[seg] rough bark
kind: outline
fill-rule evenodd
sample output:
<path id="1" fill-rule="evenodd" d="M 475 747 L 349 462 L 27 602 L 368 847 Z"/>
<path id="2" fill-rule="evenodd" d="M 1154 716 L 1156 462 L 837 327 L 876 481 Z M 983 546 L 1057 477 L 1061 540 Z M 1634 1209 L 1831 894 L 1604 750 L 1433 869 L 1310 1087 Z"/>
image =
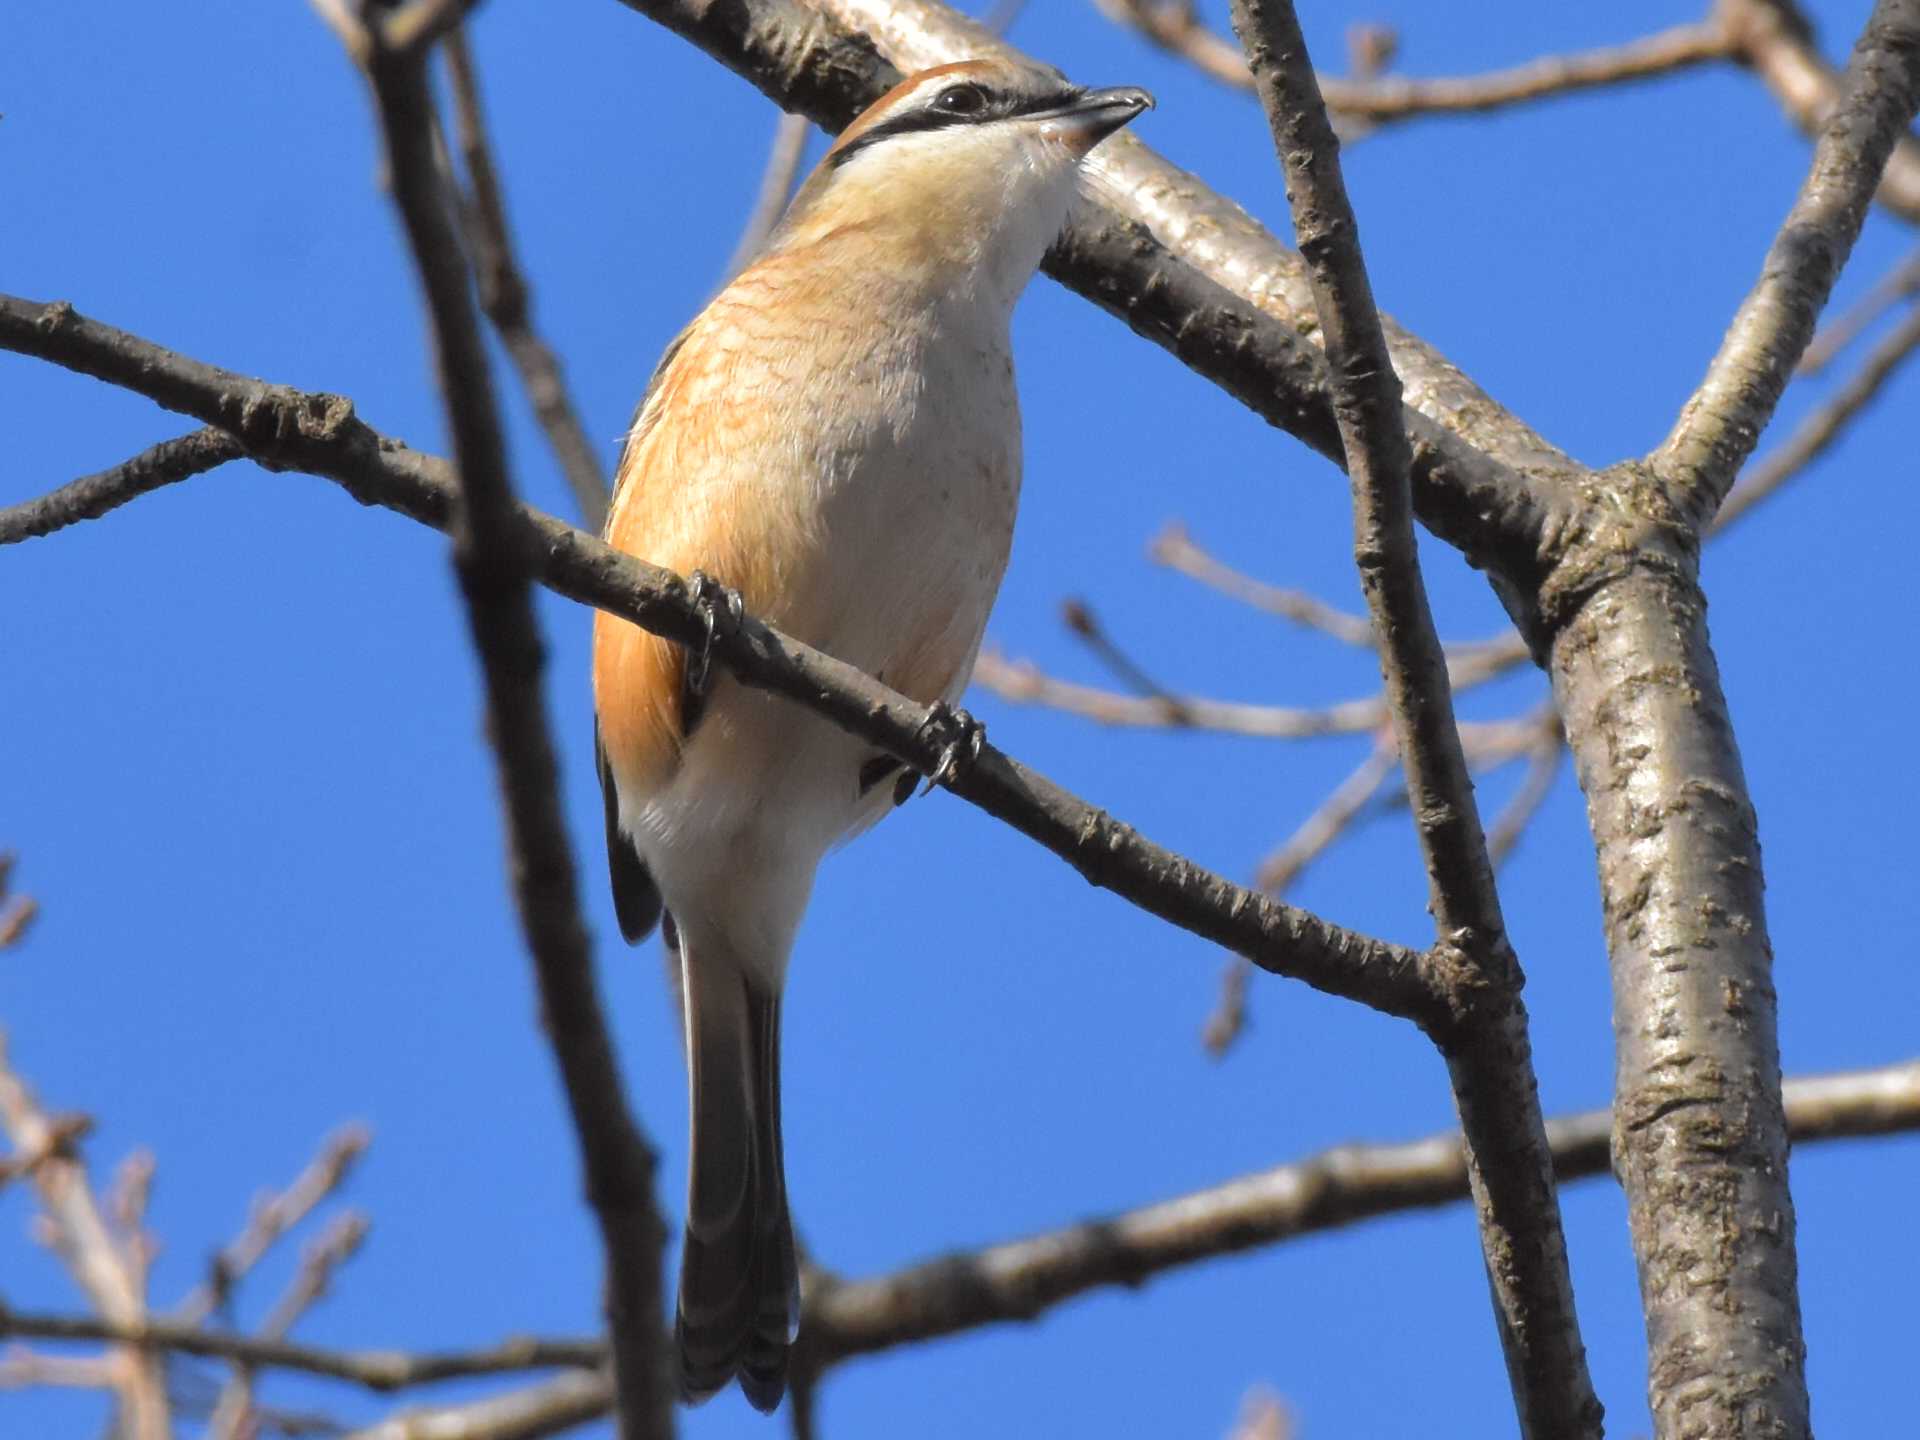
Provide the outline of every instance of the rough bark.
<path id="1" fill-rule="evenodd" d="M 1756 823 L 1707 632 L 1705 606 L 1688 552 L 1640 535 L 1641 562 L 1587 598 L 1553 643 L 1551 673 L 1596 838 L 1612 972 L 1616 1042 L 1615 1165 L 1627 1195 L 1650 1350 L 1649 1390 L 1658 1436 L 1782 1440 L 1810 1434 L 1776 1023 Z"/>

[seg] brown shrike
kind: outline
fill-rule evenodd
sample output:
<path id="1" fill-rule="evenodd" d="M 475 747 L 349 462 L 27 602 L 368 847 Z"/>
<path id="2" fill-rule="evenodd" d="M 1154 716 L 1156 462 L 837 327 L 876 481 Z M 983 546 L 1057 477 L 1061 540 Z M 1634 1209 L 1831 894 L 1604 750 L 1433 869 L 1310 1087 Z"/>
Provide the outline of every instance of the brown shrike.
<path id="1" fill-rule="evenodd" d="M 610 544 L 659 566 L 702 576 L 703 603 L 738 605 L 923 703 L 946 707 L 966 686 L 1009 554 L 1023 459 L 1008 330 L 1012 308 L 1065 222 L 1085 154 L 1153 102 L 1142 89 L 1082 90 L 1051 74 L 982 59 L 932 68 L 899 84 L 844 130 L 759 256 L 667 348 L 626 441 L 606 533 Z M 800 1306 L 780 1133 L 780 1000 L 790 949 L 821 858 L 834 844 L 872 824 L 912 785 L 893 758 L 789 702 L 708 673 L 705 659 L 602 612 L 595 618 L 594 685 L 612 886 L 622 933 L 637 944 L 660 919 L 681 966 L 691 1098 L 691 1171 L 676 1324 L 679 1388 L 688 1400 L 704 1399 L 736 1377 L 753 1405 L 771 1411 L 781 1399 Z"/>

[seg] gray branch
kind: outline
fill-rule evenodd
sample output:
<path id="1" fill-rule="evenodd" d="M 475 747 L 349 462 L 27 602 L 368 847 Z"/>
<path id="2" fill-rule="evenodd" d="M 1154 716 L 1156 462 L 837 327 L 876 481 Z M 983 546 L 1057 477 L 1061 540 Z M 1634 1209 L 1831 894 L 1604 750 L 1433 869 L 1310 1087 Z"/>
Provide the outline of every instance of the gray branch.
<path id="1" fill-rule="evenodd" d="M 474 648 L 482 663 L 488 735 L 495 754 L 505 818 L 512 889 L 540 994 L 542 1027 L 559 1069 L 583 1165 L 587 1198 L 599 1224 L 604 1251 L 604 1295 L 619 1404 L 619 1433 L 628 1440 L 673 1434 L 674 1397 L 660 1303 L 666 1225 L 654 1198 L 655 1155 L 628 1108 L 611 1036 L 601 1010 L 564 814 L 558 764 L 546 717 L 543 645 L 534 615 L 529 535 L 512 488 L 473 288 L 438 161 L 424 53 L 389 46 L 376 22 L 357 55 L 372 87 L 393 191 L 425 294 L 430 334 L 455 453 L 457 483 L 452 510 L 454 561 Z"/>
<path id="2" fill-rule="evenodd" d="M 1454 712 L 1445 656 L 1432 619 L 1418 560 L 1409 483 L 1410 451 L 1402 418 L 1401 391 L 1378 316 L 1338 158 L 1338 146 L 1290 0 L 1234 0 L 1231 14 L 1274 137 L 1333 377 L 1334 399 L 1353 492 L 1356 557 L 1399 742 L 1408 795 L 1427 870 L 1440 951 L 1454 953 L 1482 990 L 1481 1002 L 1438 1038 L 1445 1054 L 1467 1143 L 1468 1165 L 1497 1320 L 1522 1433 L 1539 1439 L 1600 1435 L 1602 1411 L 1587 1370 L 1534 1074 L 1518 964 L 1510 947 Z"/>
<path id="3" fill-rule="evenodd" d="M 1766 256 L 1759 281 L 1743 303 L 1704 378 L 1652 463 L 1691 526 L 1705 526 L 1726 496 L 1742 463 L 1752 450 L 1814 334 L 1816 321 L 1851 250 L 1893 148 L 1920 107 L 1920 0 L 1879 0 L 1847 68 L 1842 99 L 1825 123 L 1808 176 Z"/>

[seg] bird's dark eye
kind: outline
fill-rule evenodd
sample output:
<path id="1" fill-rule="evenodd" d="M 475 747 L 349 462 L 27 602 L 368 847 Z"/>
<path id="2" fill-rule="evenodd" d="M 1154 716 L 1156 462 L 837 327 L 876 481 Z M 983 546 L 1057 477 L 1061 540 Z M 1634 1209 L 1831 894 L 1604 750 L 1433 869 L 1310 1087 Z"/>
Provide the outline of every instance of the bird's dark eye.
<path id="1" fill-rule="evenodd" d="M 949 87 L 935 97 L 932 108 L 942 114 L 963 117 L 977 116 L 987 109 L 987 96 L 981 88 L 972 84 L 962 84 Z"/>

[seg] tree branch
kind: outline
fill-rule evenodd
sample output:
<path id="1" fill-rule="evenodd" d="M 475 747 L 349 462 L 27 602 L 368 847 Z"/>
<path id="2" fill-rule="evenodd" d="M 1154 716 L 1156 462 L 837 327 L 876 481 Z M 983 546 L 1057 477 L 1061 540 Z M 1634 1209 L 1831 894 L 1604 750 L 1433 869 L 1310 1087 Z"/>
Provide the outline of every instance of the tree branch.
<path id="1" fill-rule="evenodd" d="M 1807 20 L 1794 0 L 1714 0 L 1714 14 L 1737 47 L 1737 58 L 1757 74 L 1796 126 L 1811 139 L 1820 136 L 1842 95 L 1842 80 L 1821 54 Z M 1908 222 L 1920 221 L 1920 140 L 1905 134 L 1898 139 L 1876 195 L 1879 203 Z"/>
<path id="2" fill-rule="evenodd" d="M 1338 159 L 1338 144 L 1321 98 L 1291 0 L 1233 0 L 1232 15 L 1272 132 L 1323 332 L 1354 500 L 1355 556 L 1373 625 L 1413 815 L 1427 869 L 1439 950 L 1452 950 L 1485 990 L 1484 1001 L 1440 1040 L 1466 1137 L 1469 1169 L 1498 1326 L 1523 1434 L 1535 1437 L 1599 1436 L 1602 1411 L 1588 1375 L 1532 1068 L 1519 968 L 1511 952 L 1453 709 L 1446 663 L 1425 594 L 1413 528 L 1410 447 L 1402 419 L 1401 390 L 1374 302 Z"/>
<path id="3" fill-rule="evenodd" d="M 1706 21 L 1675 27 L 1619 45 L 1544 57 L 1513 67 L 1470 76 L 1423 78 L 1390 76 L 1351 80 L 1321 74 L 1317 81 L 1327 108 L 1344 118 L 1377 125 L 1430 115 L 1480 113 L 1559 95 L 1651 78 L 1730 57 L 1734 51 L 1720 26 Z M 1160 48 L 1189 61 L 1212 78 L 1240 90 L 1254 87 L 1242 52 L 1199 20 L 1190 0 L 1096 0 L 1108 18 L 1133 29 Z"/>
<path id="4" fill-rule="evenodd" d="M 1767 254 L 1760 279 L 1741 306 L 1705 376 L 1651 463 L 1673 501 L 1694 528 L 1704 527 L 1725 498 L 1812 337 L 1817 318 L 1854 243 L 1894 145 L 1920 107 L 1920 0 L 1879 0 L 1849 62 L 1843 98 L 1824 125 L 1808 176 Z"/>
<path id="5" fill-rule="evenodd" d="M 1148 1207 L 922 1264 L 870 1280 L 833 1280 L 809 1290 L 803 1337 L 820 1337 L 814 1360 L 826 1364 L 996 1322 L 1030 1319 L 1077 1295 L 1108 1285 L 1135 1286 L 1166 1270 L 1380 1217 L 1468 1199 L 1470 1187 L 1460 1134 L 1451 1130 L 1407 1143 L 1342 1146 Z M 127 1345 L 308 1373 L 380 1392 L 549 1367 L 595 1368 L 605 1360 L 605 1343 L 596 1339 L 516 1339 L 466 1352 L 336 1351 L 158 1321 L 130 1329 L 95 1318 L 0 1310 L 0 1336 Z M 1796 1078 L 1785 1084 L 1786 1112 L 1794 1141 L 1810 1143 L 1920 1131 L 1920 1058 L 1876 1068 Z M 1597 1109 L 1546 1121 L 1557 1180 L 1567 1183 L 1609 1175 L 1611 1112 Z M 590 1393 L 567 1377 L 517 1394 Z M 597 1379 L 598 1406 L 580 1418 L 603 1414 L 612 1402 L 611 1386 Z"/>
<path id="6" fill-rule="evenodd" d="M 1870 405 L 1887 382 L 1920 347 L 1920 303 L 1910 308 L 1900 325 L 1875 346 L 1861 366 L 1822 406 L 1807 417 L 1787 440 L 1744 473 L 1715 516 L 1711 534 L 1721 534 L 1809 466 L 1843 433 L 1849 422 Z"/>
<path id="7" fill-rule="evenodd" d="M 754 260 L 784 215 L 793 192 L 812 127 L 806 116 L 782 113 L 778 119 L 754 205 L 727 264 L 726 273 L 732 277 Z"/>
<path id="8" fill-rule="evenodd" d="M 361 62 L 374 96 L 393 191 L 425 293 L 431 338 L 453 443 L 458 485 L 452 517 L 454 562 L 484 680 L 487 724 L 503 796 L 511 886 L 538 983 L 543 1025 L 561 1075 L 585 1173 L 587 1198 L 599 1223 L 605 1259 L 605 1295 L 622 1437 L 664 1437 L 673 1434 L 673 1388 L 661 1310 L 662 1258 L 667 1232 L 653 1196 L 655 1156 L 630 1112 L 597 991 L 560 796 L 558 765 L 547 722 L 543 689 L 544 652 L 534 615 L 526 528 L 514 497 L 470 280 L 435 154 L 433 113 L 422 52 L 392 48 L 372 29 Z"/>
<path id="9" fill-rule="evenodd" d="M 1176 524 L 1167 526 L 1149 545 L 1149 556 L 1153 560 L 1246 605 L 1275 614 L 1304 627 L 1315 630 L 1347 645 L 1371 651 L 1376 647 L 1371 619 L 1342 611 L 1301 590 L 1269 584 L 1232 569 L 1196 545 L 1183 525 Z"/>
<path id="10" fill-rule="evenodd" d="M 241 1234 L 210 1259 L 208 1278 L 175 1309 L 172 1318 L 186 1325 L 200 1324 L 217 1311 L 224 1311 L 234 1286 L 252 1270 L 278 1240 L 310 1214 L 317 1205 L 338 1190 L 371 1141 L 366 1128 L 352 1124 L 327 1137 L 319 1153 L 286 1190 L 257 1201 Z"/>
<path id="11" fill-rule="evenodd" d="M 4 1033 L 0 1033 L 0 1128 L 10 1137 L 15 1155 L 30 1162 L 21 1168 L 31 1177 L 47 1220 L 51 1243 L 75 1281 L 104 1322 L 124 1327 L 141 1327 L 148 1316 L 142 1269 L 116 1242 L 100 1210 L 85 1165 L 74 1146 L 77 1128 L 48 1115 L 8 1062 Z M 163 1369 L 153 1356 L 118 1347 L 107 1359 L 117 1405 L 118 1429 L 126 1440 L 166 1440 L 171 1431 L 170 1407 Z"/>
<path id="12" fill-rule="evenodd" d="M 1901 302 L 1920 294 L 1920 250 L 1916 250 L 1879 281 L 1855 305 L 1820 329 L 1804 353 L 1798 369 L 1799 376 L 1813 375 L 1830 364 L 1839 353 L 1890 309 Z"/>
<path id="13" fill-rule="evenodd" d="M 456 137 L 469 187 L 461 209 L 472 254 L 481 305 L 507 350 L 582 516 L 582 527 L 597 534 L 604 526 L 608 502 L 608 482 L 567 390 L 560 361 L 533 325 L 530 288 L 516 258 L 501 185 L 488 141 L 477 76 L 462 26 L 449 31 L 443 46 L 453 98 Z"/>
<path id="14" fill-rule="evenodd" d="M 221 429 L 207 427 L 155 445 L 119 465 L 71 482 L 48 496 L 0 509 L 0 545 L 40 537 L 80 522 L 95 519 L 131 499 L 211 470 L 244 456 L 244 448 Z"/>
<path id="15" fill-rule="evenodd" d="M 348 1435 L 342 1440 L 543 1440 L 605 1416 L 613 1402 L 614 1384 L 603 1372 L 573 1371 L 533 1387 L 469 1403 L 399 1415 Z"/>
<path id="16" fill-rule="evenodd" d="M 152 1320 L 133 1326 L 98 1318 L 15 1312 L 0 1308 L 0 1337 L 34 1338 L 59 1342 L 102 1342 L 228 1361 L 256 1369 L 285 1369 L 349 1383 L 380 1394 L 450 1381 L 554 1368 L 594 1368 L 606 1362 L 607 1350 L 604 1340 L 513 1338 L 483 1349 L 454 1352 L 408 1352 L 394 1349 L 347 1351 L 302 1345 L 278 1338 L 204 1329 L 190 1322 Z"/>
<path id="17" fill-rule="evenodd" d="M 1555 692 L 1595 837 L 1613 989 L 1616 1072 L 1614 1162 L 1626 1193 L 1649 1343 L 1649 1397 L 1659 1437 L 1750 1435 L 1761 1416 L 1776 1440 L 1803 1440 L 1810 1434 L 1785 1123 L 1780 1102 L 1777 1015 L 1756 823 L 1712 649 L 1691 556 L 1638 520 L 1597 525 L 1590 543 L 1629 559 L 1629 568 L 1597 585 L 1553 640 L 1551 663 Z M 1621 515 L 1647 483 L 1623 466 Z"/>
<path id="18" fill-rule="evenodd" d="M 1344 1146 L 1155 1205 L 973 1252 L 937 1259 L 871 1280 L 831 1282 L 809 1293 L 802 1345 L 815 1345 L 822 1365 L 1000 1321 L 1031 1320 L 1066 1299 L 1109 1284 L 1132 1287 L 1165 1270 L 1387 1215 L 1469 1198 L 1468 1163 L 1458 1131 L 1401 1144 Z M 1787 1084 L 1794 1137 L 1809 1141 L 1920 1130 L 1920 1059 L 1879 1069 L 1806 1078 Z M 1563 1182 L 1608 1175 L 1611 1112 L 1601 1109 L 1547 1122 L 1556 1178 Z"/>
<path id="19" fill-rule="evenodd" d="M 1261 968 L 1426 1024 L 1440 1024 L 1451 1011 L 1453 975 L 1428 957 L 1343 928 L 1240 887 L 1159 846 L 987 744 L 980 758 L 945 787 L 1018 830 L 1071 864 L 1084 878 L 1181 927 L 1246 956 Z M 454 495 L 444 462 L 414 451 L 366 427 L 345 398 L 272 386 L 180 355 L 83 317 L 65 303 L 46 305 L 0 295 L 0 347 L 36 355 L 231 430 L 255 459 L 333 479 L 356 498 L 444 530 L 450 526 Z M 713 636 L 713 656 L 745 683 L 786 696 L 929 774 L 939 766 L 941 749 L 927 710 L 852 668 L 750 618 Z M 631 558 L 536 510 L 521 506 L 521 553 L 547 587 L 682 644 L 704 643 L 705 621 L 683 578 Z"/>

